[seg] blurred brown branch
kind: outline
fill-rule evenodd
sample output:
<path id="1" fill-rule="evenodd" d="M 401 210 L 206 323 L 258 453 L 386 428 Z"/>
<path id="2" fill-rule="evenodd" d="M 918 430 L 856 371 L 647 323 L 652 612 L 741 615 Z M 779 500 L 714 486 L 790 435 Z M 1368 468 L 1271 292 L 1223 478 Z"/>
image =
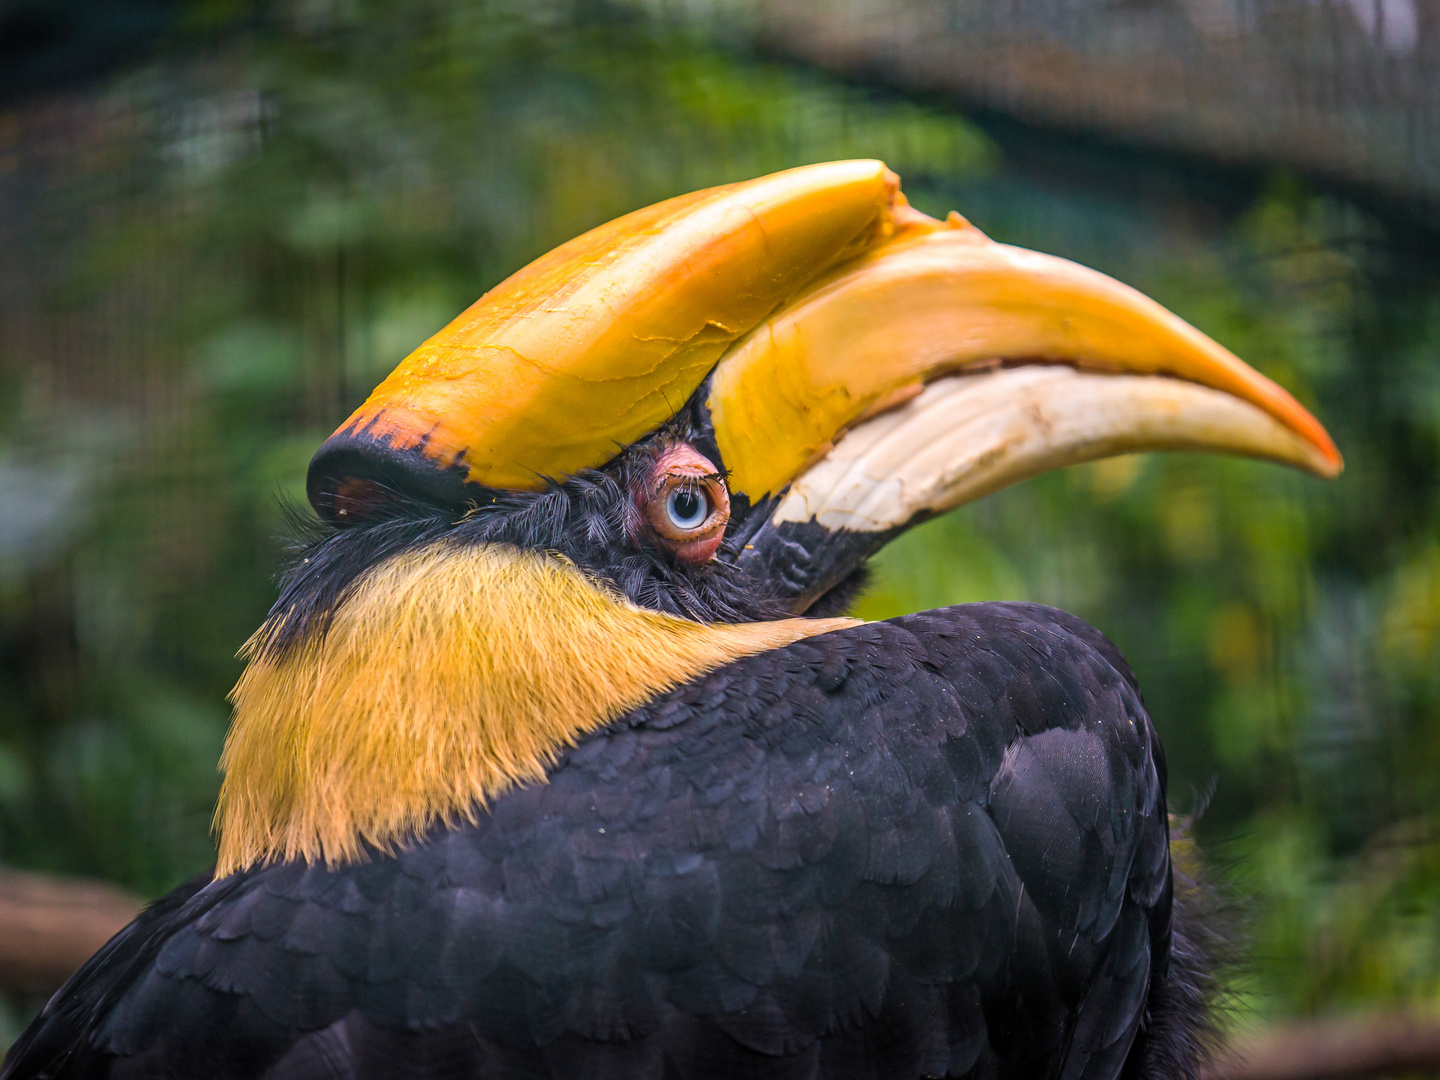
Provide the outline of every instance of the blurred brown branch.
<path id="1" fill-rule="evenodd" d="M 1440 1018 L 1400 1014 L 1375 1015 L 1284 1023 L 1260 1032 L 1228 1049 L 1207 1072 L 1204 1080 L 1359 1080 L 1440 1071 Z M 0 869 L 0 990 L 31 992 L 54 990 L 101 945 L 133 918 L 142 906 L 141 899 L 112 886 L 77 879 Z"/>
<path id="2" fill-rule="evenodd" d="M 1286 1022 L 1261 1031 L 1223 1053 L 1205 1076 L 1205 1080 L 1360 1080 L 1440 1071 L 1440 1018 L 1394 1013 Z"/>
<path id="3" fill-rule="evenodd" d="M 115 887 L 77 879 L 0 869 L 0 989 L 30 993 L 53 991 L 94 952 L 138 913 L 144 901 Z"/>

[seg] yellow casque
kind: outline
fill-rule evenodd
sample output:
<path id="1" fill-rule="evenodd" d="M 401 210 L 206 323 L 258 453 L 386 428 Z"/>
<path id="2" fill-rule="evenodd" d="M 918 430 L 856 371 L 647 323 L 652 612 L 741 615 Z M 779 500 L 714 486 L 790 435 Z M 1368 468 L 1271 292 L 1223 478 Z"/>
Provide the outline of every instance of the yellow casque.
<path id="1" fill-rule="evenodd" d="M 736 338 L 752 329 L 818 273 L 863 251 L 888 234 L 899 180 L 879 161 L 845 161 L 803 168 L 671 199 L 616 219 L 564 244 L 506 279 L 407 357 L 339 430 L 382 440 L 397 450 L 417 448 L 440 468 L 462 465 L 470 482 L 501 489 L 539 489 L 547 477 L 561 477 L 604 464 L 625 446 L 674 416 Z"/>

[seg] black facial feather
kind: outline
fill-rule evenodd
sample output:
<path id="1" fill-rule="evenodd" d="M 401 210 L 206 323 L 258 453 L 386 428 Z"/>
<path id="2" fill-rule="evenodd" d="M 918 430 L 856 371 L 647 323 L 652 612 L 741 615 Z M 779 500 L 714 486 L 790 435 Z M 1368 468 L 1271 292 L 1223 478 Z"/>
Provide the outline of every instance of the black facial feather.
<path id="1" fill-rule="evenodd" d="M 806 609 L 805 616 L 813 618 L 826 618 L 846 615 L 864 593 L 872 581 L 872 573 L 868 564 L 862 563 L 836 585 L 828 590 Z"/>
<path id="2" fill-rule="evenodd" d="M 558 553 L 643 607 L 702 622 L 742 622 L 780 618 L 792 613 L 773 592 L 734 559 L 748 532 L 744 519 L 732 519 L 718 556 L 711 562 L 697 566 L 684 565 L 648 537 L 631 493 L 675 434 L 666 431 L 624 452 L 603 470 L 588 470 L 536 492 L 489 491 L 458 511 L 418 501 L 402 492 L 387 491 L 383 510 L 363 523 L 340 528 L 298 511 L 291 515 L 297 537 L 296 552 L 282 578 L 280 595 L 259 635 L 261 654 L 274 657 L 328 627 L 331 617 L 366 571 L 389 558 L 442 541 L 458 545 L 503 544 L 528 550 Z"/>

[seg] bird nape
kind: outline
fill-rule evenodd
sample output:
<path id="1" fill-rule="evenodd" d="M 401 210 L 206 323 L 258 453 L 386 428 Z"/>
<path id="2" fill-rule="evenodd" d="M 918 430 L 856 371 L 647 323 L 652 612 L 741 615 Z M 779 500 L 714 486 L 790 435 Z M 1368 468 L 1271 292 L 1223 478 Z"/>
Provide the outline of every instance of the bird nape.
<path id="1" fill-rule="evenodd" d="M 910 525 L 1046 469 L 1139 449 L 1200 449 L 1254 455 L 1334 477 L 1342 463 L 1324 428 L 1287 393 L 1159 305 L 1094 270 L 993 242 L 954 213 L 943 223 L 912 210 L 881 162 L 820 164 L 669 200 L 597 228 L 523 268 L 418 348 L 322 447 L 310 466 L 308 494 L 318 516 L 267 620 L 246 647 L 217 810 L 218 865 L 155 903 L 70 979 L 9 1052 L 2 1077 L 357 1078 L 1181 1078 L 1195 1075 L 1205 1051 L 1209 973 L 1190 896 L 1172 873 L 1164 756 L 1129 667 L 1107 639 L 1072 615 L 1030 604 L 975 603 L 869 624 L 841 617 L 871 554 Z"/>

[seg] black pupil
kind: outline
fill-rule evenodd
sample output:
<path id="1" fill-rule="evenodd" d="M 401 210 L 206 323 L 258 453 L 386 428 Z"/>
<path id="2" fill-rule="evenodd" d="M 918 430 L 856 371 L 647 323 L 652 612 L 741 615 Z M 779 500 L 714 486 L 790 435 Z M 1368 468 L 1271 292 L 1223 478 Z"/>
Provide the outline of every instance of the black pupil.
<path id="1" fill-rule="evenodd" d="M 687 522 L 699 515 L 702 508 L 699 495 L 692 491 L 683 491 L 676 494 L 673 501 L 674 511 L 679 519 Z"/>

